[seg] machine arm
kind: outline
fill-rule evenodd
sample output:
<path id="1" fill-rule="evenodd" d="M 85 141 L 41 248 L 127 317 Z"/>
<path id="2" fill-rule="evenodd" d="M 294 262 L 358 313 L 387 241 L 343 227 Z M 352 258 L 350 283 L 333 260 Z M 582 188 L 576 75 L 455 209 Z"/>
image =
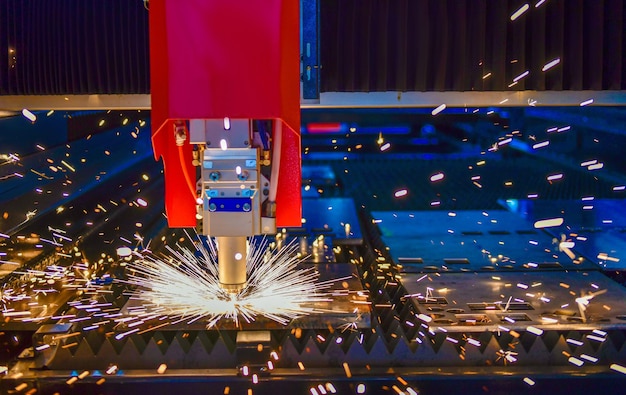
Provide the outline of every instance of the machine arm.
<path id="1" fill-rule="evenodd" d="M 237 293 L 245 284 L 246 238 L 253 235 L 274 232 L 276 227 L 299 226 L 301 218 L 300 182 L 299 89 L 299 17 L 298 2 L 289 0 L 235 0 L 226 2 L 219 0 L 152 0 L 150 4 L 150 46 L 153 148 L 157 159 L 163 158 L 165 174 L 165 205 L 170 227 L 191 227 L 201 220 L 202 233 L 217 237 L 220 280 L 224 289 Z"/>

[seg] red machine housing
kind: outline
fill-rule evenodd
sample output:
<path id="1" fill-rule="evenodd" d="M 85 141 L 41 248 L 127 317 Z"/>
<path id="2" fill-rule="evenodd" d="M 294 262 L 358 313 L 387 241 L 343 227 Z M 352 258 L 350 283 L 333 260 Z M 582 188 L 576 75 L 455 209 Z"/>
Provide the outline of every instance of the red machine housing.
<path id="1" fill-rule="evenodd" d="M 283 124 L 278 187 L 276 221 L 278 227 L 301 226 L 300 94 L 299 2 L 294 0 L 151 0 L 149 21 L 152 116 L 152 139 L 155 159 L 163 158 L 165 177 L 165 205 L 169 227 L 194 227 L 196 223 L 196 203 L 189 191 L 182 166 L 187 166 L 188 174 L 196 174 L 192 162 L 192 146 L 186 141 L 181 161 L 173 132 L 175 121 L 194 119 L 221 119 L 226 118 L 272 119 Z"/>

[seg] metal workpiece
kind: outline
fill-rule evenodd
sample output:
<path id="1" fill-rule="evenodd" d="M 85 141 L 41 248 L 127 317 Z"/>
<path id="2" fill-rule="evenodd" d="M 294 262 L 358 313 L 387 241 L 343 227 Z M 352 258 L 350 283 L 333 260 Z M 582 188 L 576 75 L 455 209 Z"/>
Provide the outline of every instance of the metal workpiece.
<path id="1" fill-rule="evenodd" d="M 246 265 L 248 254 L 247 238 L 243 235 L 238 237 L 217 237 L 218 249 L 218 273 L 220 286 L 229 293 L 237 293 L 247 286 L 247 278 Z"/>
<path id="2" fill-rule="evenodd" d="M 549 330 L 594 330 L 626 329 L 626 310 L 622 303 L 626 295 L 626 291 L 619 285 L 597 271 L 581 272 L 564 272 L 542 271 L 541 272 L 441 273 L 433 276 L 415 273 L 403 274 L 401 280 L 418 315 L 434 327 L 440 327 L 449 332 L 480 331 L 535 331 L 539 334 Z"/>

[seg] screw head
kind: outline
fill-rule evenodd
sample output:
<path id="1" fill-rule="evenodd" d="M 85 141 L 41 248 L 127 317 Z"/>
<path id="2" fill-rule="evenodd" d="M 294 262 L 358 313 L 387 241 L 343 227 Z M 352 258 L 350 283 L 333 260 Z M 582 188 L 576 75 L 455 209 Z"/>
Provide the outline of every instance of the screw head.
<path id="1" fill-rule="evenodd" d="M 220 173 L 216 171 L 209 173 L 209 179 L 212 181 L 218 181 L 220 178 Z"/>

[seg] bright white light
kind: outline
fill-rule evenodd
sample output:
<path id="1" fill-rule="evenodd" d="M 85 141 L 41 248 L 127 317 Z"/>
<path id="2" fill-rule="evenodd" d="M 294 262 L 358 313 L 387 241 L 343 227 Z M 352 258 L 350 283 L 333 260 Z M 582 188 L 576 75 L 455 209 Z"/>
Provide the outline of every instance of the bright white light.
<path id="1" fill-rule="evenodd" d="M 537 328 L 533 326 L 529 326 L 525 329 L 529 332 L 537 336 L 539 336 L 543 334 L 543 330 L 539 328 Z"/>
<path id="2" fill-rule="evenodd" d="M 580 105 L 581 107 L 589 105 L 593 103 L 595 101 L 592 99 L 588 99 L 588 100 L 581 102 Z"/>
<path id="3" fill-rule="evenodd" d="M 220 148 L 225 151 L 226 149 L 227 151 L 228 146 L 227 141 L 225 139 L 221 139 L 220 142 Z"/>
<path id="4" fill-rule="evenodd" d="M 430 113 L 434 116 L 441 112 L 446 108 L 446 104 L 441 104 Z"/>
<path id="5" fill-rule="evenodd" d="M 552 181 L 561 179 L 563 178 L 563 174 L 559 173 L 560 174 L 549 175 L 547 178 L 548 181 Z"/>
<path id="6" fill-rule="evenodd" d="M 596 363 L 598 360 L 598 358 L 591 356 L 590 356 L 586 354 L 581 354 L 580 356 L 581 358 L 593 363 Z"/>
<path id="7" fill-rule="evenodd" d="M 37 121 L 36 120 L 36 115 L 27 109 L 23 109 L 22 111 L 22 115 L 30 121 L 33 122 Z"/>
<path id="8" fill-rule="evenodd" d="M 548 141 L 542 141 L 544 142 L 537 143 L 533 145 L 533 149 L 537 149 L 548 146 L 550 142 Z"/>
<path id="9" fill-rule="evenodd" d="M 416 317 L 419 319 L 427 323 L 431 322 L 432 320 L 433 319 L 429 316 L 424 314 L 420 314 Z"/>
<path id="10" fill-rule="evenodd" d="M 242 171 L 241 166 L 236 166 L 235 171 L 236 169 L 236 174 L 239 175 L 243 172 Z"/>
<path id="11" fill-rule="evenodd" d="M 502 140 L 498 142 L 498 146 L 506 145 L 507 144 L 511 143 L 512 139 L 513 138 L 508 138 L 503 140 Z"/>
<path id="12" fill-rule="evenodd" d="M 444 179 L 445 176 L 444 173 L 440 173 L 442 172 L 434 174 L 430 177 L 430 181 L 433 182 L 439 181 L 443 179 Z"/>
<path id="13" fill-rule="evenodd" d="M 560 58 L 557 58 L 549 62 L 543 66 L 542 71 L 544 72 L 555 66 L 560 63 Z"/>
<path id="14" fill-rule="evenodd" d="M 358 383 L 356 390 L 357 394 L 364 394 L 365 392 L 366 387 L 365 384 L 361 383 L 359 385 Z"/>
<path id="15" fill-rule="evenodd" d="M 386 143 L 380 147 L 381 152 L 382 151 L 385 151 L 390 148 L 391 144 L 388 142 Z"/>
<path id="16" fill-rule="evenodd" d="M 513 82 L 517 82 L 525 77 L 529 75 L 529 70 L 526 71 L 514 78 Z"/>
<path id="17" fill-rule="evenodd" d="M 591 160 L 580 163 L 581 167 L 585 167 L 598 163 L 598 160 L 596 159 L 592 160 Z"/>
<path id="18" fill-rule="evenodd" d="M 140 198 L 137 199 L 137 204 L 143 207 L 146 207 L 148 204 L 144 199 Z"/>
<path id="19" fill-rule="evenodd" d="M 118 256 L 123 257 L 127 257 L 131 255 L 132 255 L 132 250 L 128 247 L 121 247 L 117 249 L 117 252 Z"/>
<path id="20" fill-rule="evenodd" d="M 588 166 L 587 169 L 591 171 L 595 170 L 602 169 L 604 165 L 601 161 L 600 163 L 598 163 Z"/>
<path id="21" fill-rule="evenodd" d="M 624 374 L 626 374 L 626 367 L 622 366 L 623 365 L 615 364 L 615 363 L 610 365 L 610 369 L 618 372 Z"/>
<path id="22" fill-rule="evenodd" d="M 572 363 L 573 364 L 578 367 L 582 366 L 584 363 L 585 362 L 575 357 L 571 356 L 570 358 L 569 356 L 568 362 Z"/>
<path id="23" fill-rule="evenodd" d="M 201 320 L 205 321 L 209 328 L 215 326 L 221 319 L 233 319 L 237 325 L 240 320 L 250 323 L 259 315 L 284 325 L 299 317 L 322 312 L 314 306 L 319 303 L 331 301 L 331 295 L 325 291 L 332 286 L 333 281 L 317 282 L 320 274 L 313 268 L 300 268 L 297 254 L 299 243 L 291 243 L 279 250 L 271 250 L 269 242 L 265 240 L 251 245 L 247 260 L 247 270 L 248 286 L 238 294 L 231 294 L 223 290 L 219 284 L 217 258 L 217 247 L 214 239 L 209 238 L 205 243 L 194 243 L 195 249 L 191 250 L 181 247 L 176 249 L 166 246 L 169 257 L 165 259 L 148 254 L 127 264 L 132 271 L 124 282 L 135 287 L 130 298 L 143 302 L 146 314 L 166 315 L 172 321 L 183 321 L 189 324 Z"/>
<path id="24" fill-rule="evenodd" d="M 406 189 L 402 189 L 397 191 L 393 195 L 397 198 L 405 196 L 409 193 L 408 192 Z"/>
<path id="25" fill-rule="evenodd" d="M 235 256 L 235 260 L 241 260 L 243 256 L 242 255 L 241 253 L 236 253 Z"/>
<path id="26" fill-rule="evenodd" d="M 230 130 L 231 126 L 230 118 L 226 117 L 223 120 L 224 131 L 225 130 Z"/>
<path id="27" fill-rule="evenodd" d="M 536 221 L 533 226 L 537 229 L 545 228 L 550 227 L 555 227 L 560 226 L 563 224 L 564 220 L 563 218 L 555 218 L 551 219 L 547 219 Z"/>

